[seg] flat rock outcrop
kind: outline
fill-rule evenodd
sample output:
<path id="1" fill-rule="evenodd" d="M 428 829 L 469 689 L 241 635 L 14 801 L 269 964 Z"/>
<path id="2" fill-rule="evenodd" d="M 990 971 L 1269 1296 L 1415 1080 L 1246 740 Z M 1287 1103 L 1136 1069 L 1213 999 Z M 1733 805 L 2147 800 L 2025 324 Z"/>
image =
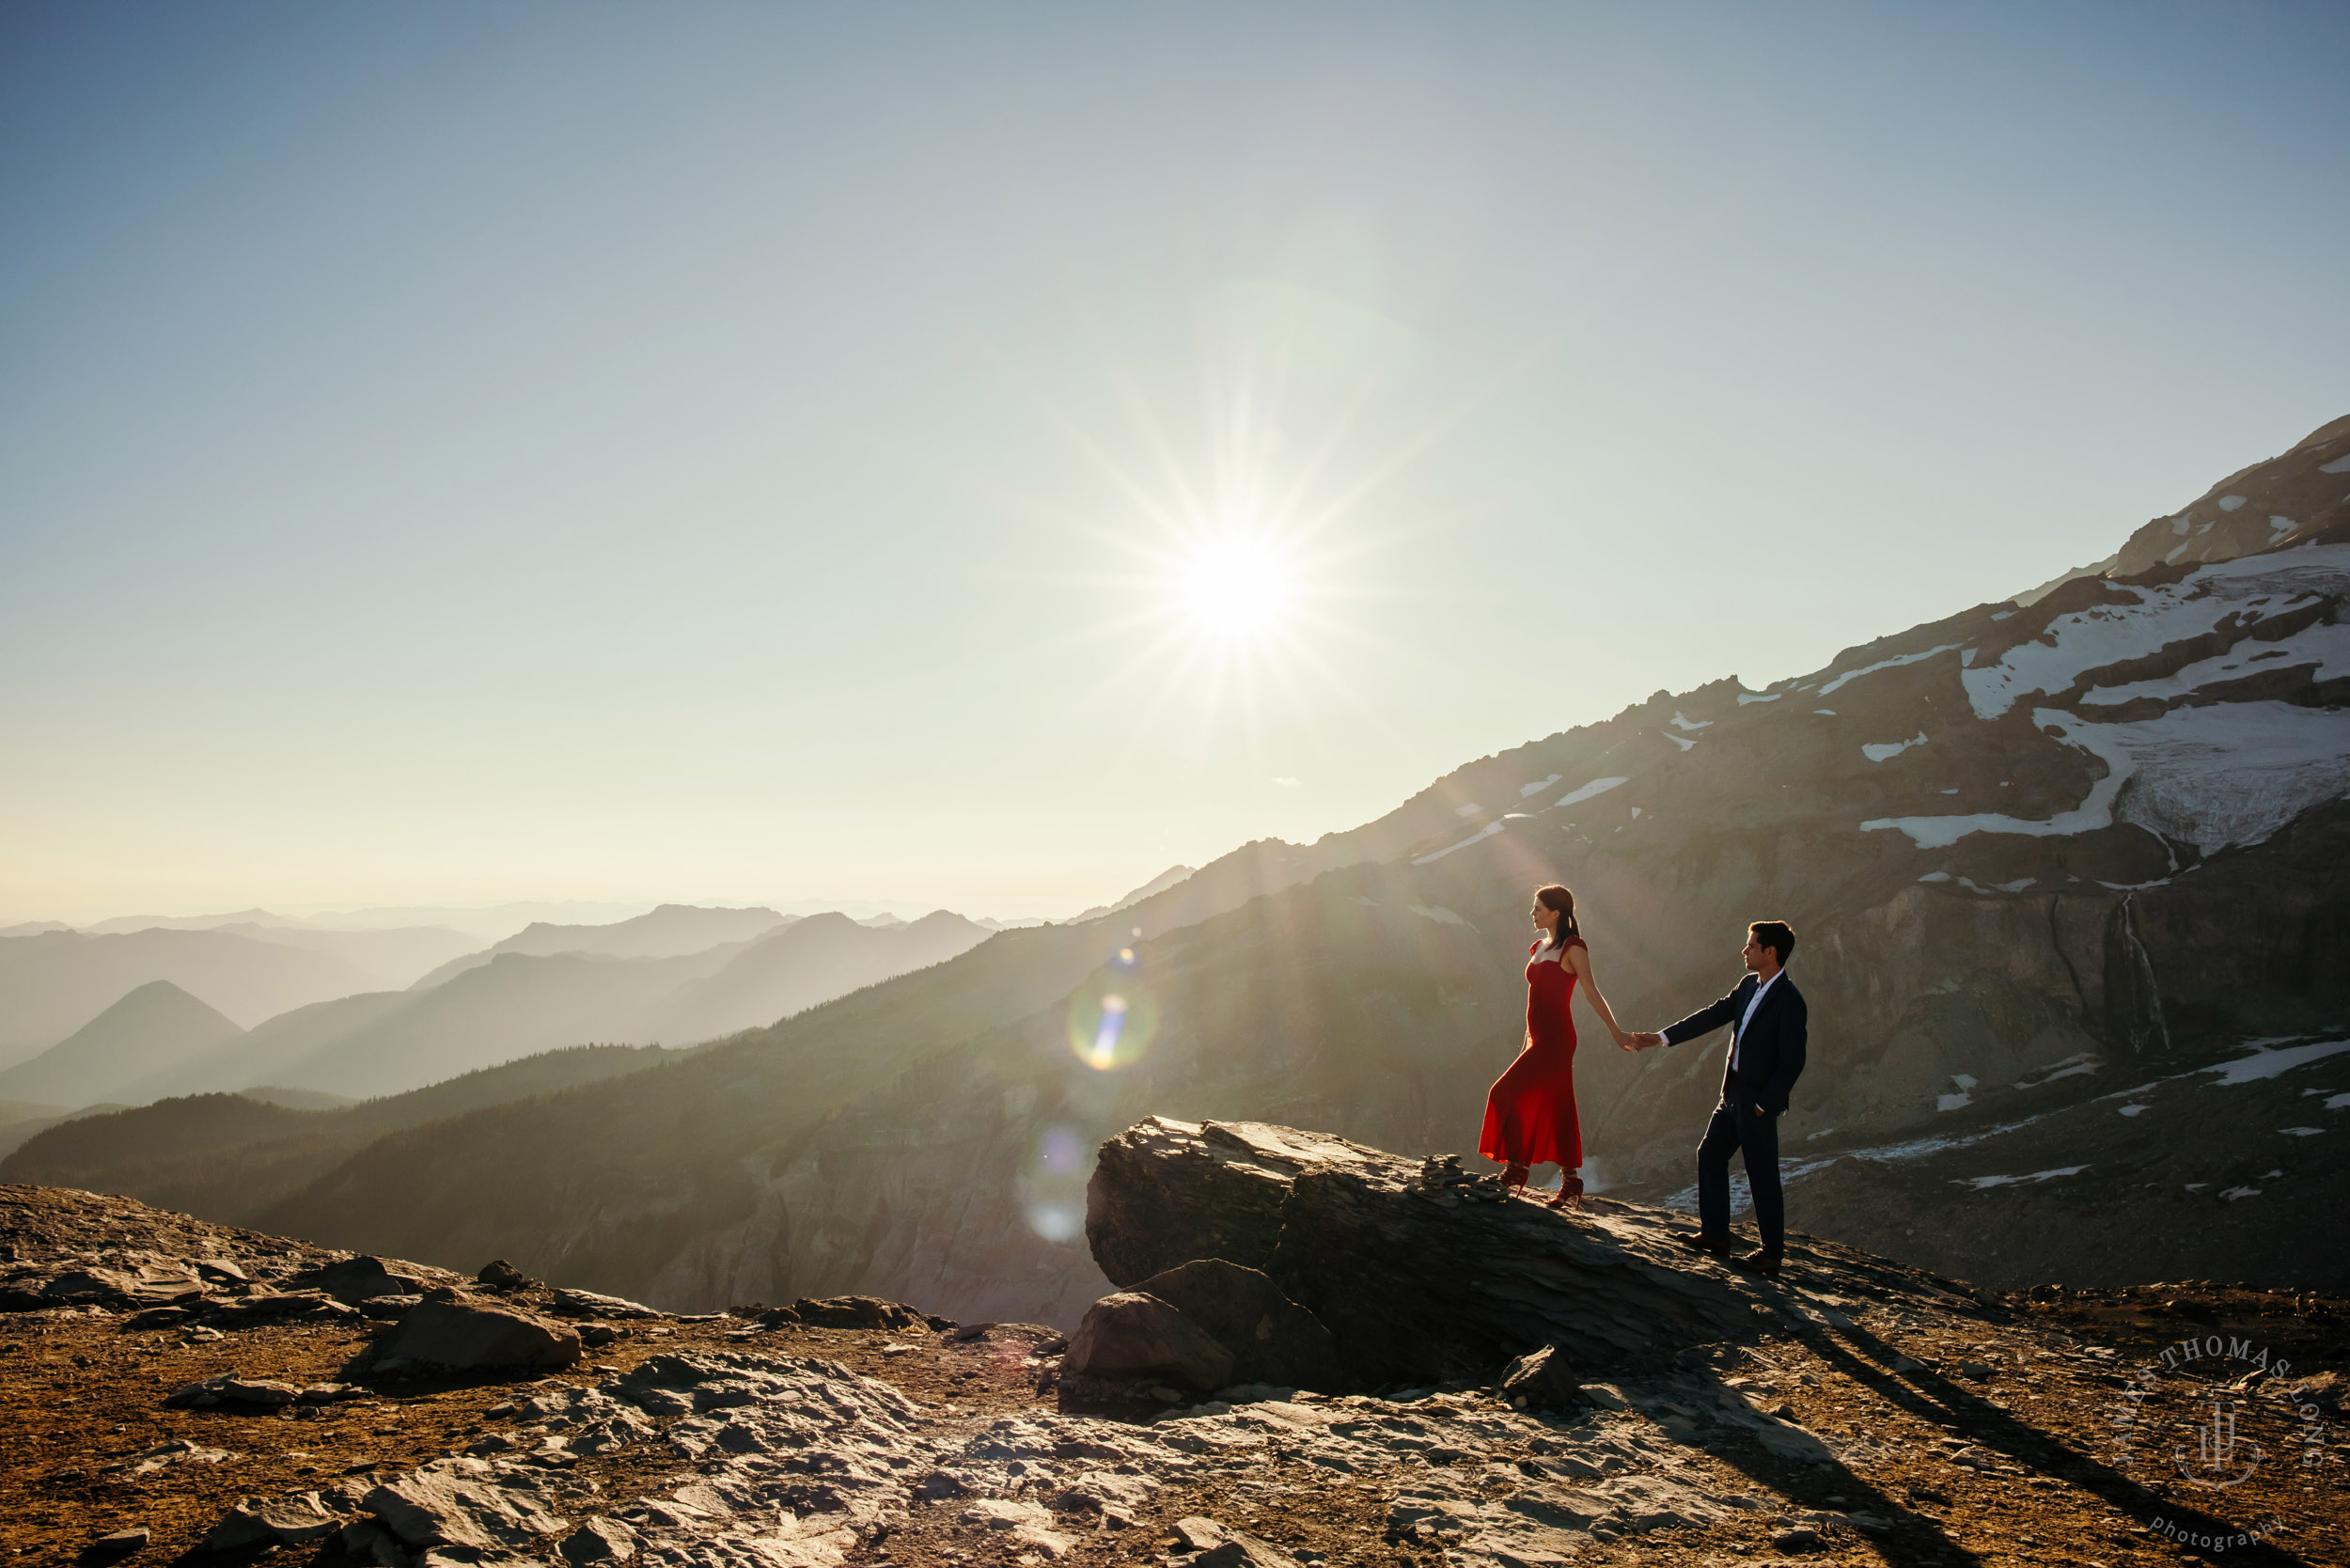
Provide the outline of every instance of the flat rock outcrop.
<path id="1" fill-rule="evenodd" d="M 1410 1160 L 1328 1136 L 1261 1123 L 1191 1123 L 1154 1116 L 1104 1144 L 1089 1193 L 1088 1235 L 1112 1282 L 1150 1292 L 1149 1278 L 1180 1278 L 1206 1258 L 1258 1271 L 1303 1318 L 1326 1330 L 1346 1375 L 1359 1386 L 1491 1376 L 1507 1361 L 1547 1345 L 1585 1380 L 1661 1364 L 1691 1346 L 1749 1339 L 1757 1328 L 1755 1298 L 1742 1276 L 1682 1248 L 1665 1214 L 1596 1200 L 1583 1212 L 1554 1212 L 1525 1200 L 1480 1201 L 1453 1163 Z M 1865 1255 L 1797 1238 L 1789 1265 L 1826 1287 L 1879 1297 L 1954 1305 L 1963 1287 Z"/>
<path id="2" fill-rule="evenodd" d="M 366 1359 L 379 1370 L 402 1362 L 459 1370 L 490 1369 L 556 1370 L 575 1363 L 583 1354 L 580 1335 L 569 1326 L 515 1308 L 451 1294 L 425 1298 L 402 1314 L 393 1328 L 377 1341 Z"/>

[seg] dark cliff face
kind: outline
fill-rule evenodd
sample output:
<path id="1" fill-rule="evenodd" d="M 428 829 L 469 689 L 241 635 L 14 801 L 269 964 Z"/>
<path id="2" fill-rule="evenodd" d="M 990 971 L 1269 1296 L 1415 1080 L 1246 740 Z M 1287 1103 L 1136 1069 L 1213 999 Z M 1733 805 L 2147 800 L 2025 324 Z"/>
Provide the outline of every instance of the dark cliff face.
<path id="1" fill-rule="evenodd" d="M 2174 560 L 2132 577 L 2077 579 L 2029 606 L 1987 604 L 1841 654 L 1825 668 L 1757 693 L 1722 681 L 1463 767 L 1378 822 L 1309 846 L 1256 843 L 1102 922 L 1001 934 L 967 954 L 637 1077 L 414 1130 L 380 1143 L 259 1220 L 298 1234 L 413 1257 L 510 1256 L 531 1272 L 684 1308 L 863 1290 L 955 1314 L 1069 1322 L 1104 1286 L 1077 1233 L 1088 1150 L 1145 1114 L 1308 1124 L 1411 1155 L 1472 1147 L 1483 1094 L 1521 1039 L 1528 893 L 1551 880 L 1574 886 L 1602 986 L 1628 1027 L 1659 1027 L 1732 985 L 1747 920 L 1781 917 L 1800 933 L 1791 972 L 1810 1000 L 1812 1060 L 1782 1131 L 1798 1187 L 1849 1157 L 1892 1168 L 1956 1148 L 2001 1158 L 1998 1127 L 2243 1054 L 2247 1039 L 2302 1036 L 2349 1023 L 2350 541 L 2321 509 L 2279 549 Z M 1656 1198 L 1674 1192 L 1720 1078 L 1722 1040 L 1627 1056 L 1579 1006 L 1578 1094 L 1594 1184 Z M 2034 1225 L 2090 1231 L 2158 1120 L 2098 1113 L 2080 1158 L 2051 1159 Z M 2323 472 L 2350 450 L 2344 423 L 2261 469 L 2269 494 L 2350 481 Z M 2260 1159 L 2261 1197 L 2289 1194 L 2297 1173 L 2339 1169 L 2338 1138 L 2297 1135 Z M 2235 1247 L 2256 1230 L 2271 1253 L 2308 1214 L 2289 1197 L 2228 1209 Z M 1963 1168 L 1899 1200 L 1929 1209 Z M 2337 1086 L 2315 1056 L 2293 1090 Z"/>

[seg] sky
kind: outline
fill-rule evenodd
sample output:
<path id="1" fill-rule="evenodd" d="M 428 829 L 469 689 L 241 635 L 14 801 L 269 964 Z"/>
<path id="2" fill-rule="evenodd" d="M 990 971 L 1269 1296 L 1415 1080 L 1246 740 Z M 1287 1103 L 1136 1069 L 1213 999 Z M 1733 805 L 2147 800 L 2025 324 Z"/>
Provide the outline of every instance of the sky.
<path id="1" fill-rule="evenodd" d="M 16 4 L 0 10 L 0 920 L 528 900 L 838 901 L 1010 917 L 1064 915 L 1266 835 L 1299 840 L 1361 823 L 1470 760 L 1732 673 L 1754 687 L 2110 553 L 2130 529 L 2350 410 L 2348 9 L 2335 5 L 1193 5 L 1170 6 L 221 4 Z"/>

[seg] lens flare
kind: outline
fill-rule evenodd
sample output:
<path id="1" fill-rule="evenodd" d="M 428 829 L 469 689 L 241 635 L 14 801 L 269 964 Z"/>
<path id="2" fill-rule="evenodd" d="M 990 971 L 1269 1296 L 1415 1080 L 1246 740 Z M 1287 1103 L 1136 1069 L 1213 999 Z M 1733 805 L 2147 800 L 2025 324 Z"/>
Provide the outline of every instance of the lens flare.
<path id="1" fill-rule="evenodd" d="M 1074 1130 L 1064 1126 L 1055 1126 L 1045 1132 L 1040 1143 L 1039 1161 L 1045 1171 L 1059 1175 L 1073 1173 L 1081 1168 L 1085 1159 L 1085 1147 Z"/>
<path id="2" fill-rule="evenodd" d="M 1106 1072 L 1133 1065 L 1146 1052 L 1155 1029 L 1156 1007 L 1149 994 L 1135 984 L 1130 966 L 1114 963 L 1072 998 L 1068 1017 L 1068 1039 L 1073 1054 L 1090 1069 Z"/>

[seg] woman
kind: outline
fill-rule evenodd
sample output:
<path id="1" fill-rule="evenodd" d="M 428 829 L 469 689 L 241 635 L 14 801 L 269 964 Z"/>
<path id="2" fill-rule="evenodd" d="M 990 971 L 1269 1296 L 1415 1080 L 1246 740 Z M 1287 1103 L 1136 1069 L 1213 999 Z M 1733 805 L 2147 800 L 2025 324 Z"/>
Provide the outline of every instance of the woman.
<path id="1" fill-rule="evenodd" d="M 1562 1168 L 1560 1190 L 1546 1207 L 1580 1206 L 1582 1153 L 1572 1072 L 1576 1038 L 1569 1009 L 1579 979 L 1585 984 L 1589 1004 L 1623 1049 L 1633 1049 L 1593 978 L 1589 952 L 1576 924 L 1574 894 L 1562 885 L 1538 888 L 1530 915 L 1542 936 L 1529 949 L 1526 1043 L 1519 1056 L 1491 1089 L 1479 1152 L 1506 1166 L 1500 1179 L 1505 1189 L 1523 1188 L 1534 1164 L 1556 1163 Z"/>

